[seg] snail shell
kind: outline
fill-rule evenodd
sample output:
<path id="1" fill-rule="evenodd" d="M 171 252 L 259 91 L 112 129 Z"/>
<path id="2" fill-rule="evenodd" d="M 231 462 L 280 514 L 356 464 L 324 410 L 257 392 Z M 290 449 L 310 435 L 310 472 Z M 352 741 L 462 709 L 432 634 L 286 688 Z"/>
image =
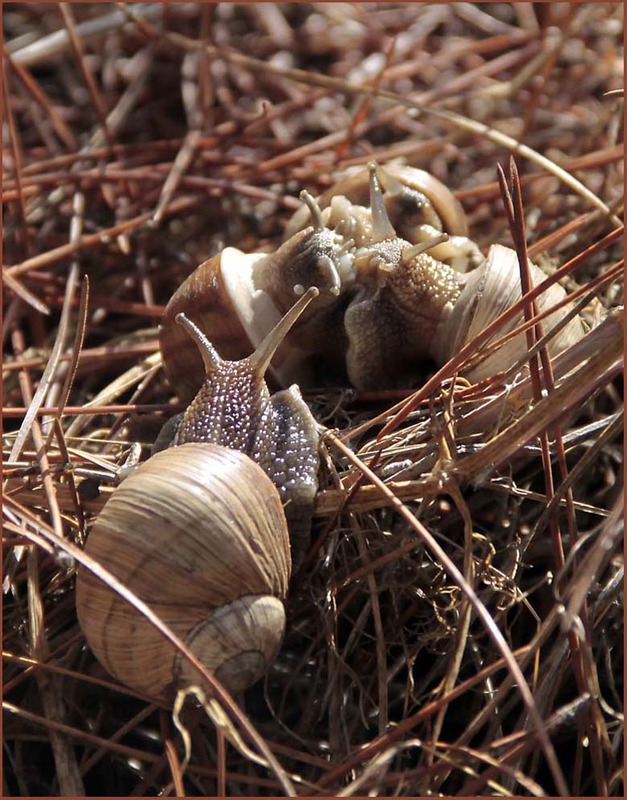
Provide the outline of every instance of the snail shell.
<path id="1" fill-rule="evenodd" d="M 88 539 L 85 551 L 143 599 L 172 629 L 231 692 L 240 692 L 261 677 L 281 644 L 286 620 L 282 601 L 287 591 L 291 567 L 289 538 L 279 493 L 260 467 L 242 453 L 213 444 L 190 443 L 155 454 L 120 485 L 104 507 Z M 86 569 L 79 570 L 77 586 L 77 608 L 79 621 L 89 644 L 103 666 L 124 684 L 152 696 L 167 696 L 184 683 L 198 683 L 199 676 L 160 633 L 131 606 Z"/>
<path id="2" fill-rule="evenodd" d="M 522 298 L 517 252 L 499 244 L 491 246 L 485 264 L 463 277 L 463 290 L 452 308 L 447 310 L 437 328 L 432 341 L 431 353 L 437 363 L 443 364 L 469 342 L 502 313 Z M 527 349 L 526 333 L 520 333 L 502 345 L 494 352 L 463 373 L 475 383 L 506 369 L 525 356 Z M 554 357 L 585 336 L 586 330 L 581 317 L 575 315 L 548 343 L 549 353 Z M 535 300 L 540 314 L 560 303 L 566 296 L 566 291 L 558 284 L 553 284 Z M 568 312 L 572 306 L 566 305 L 545 318 L 542 322 L 544 333 L 550 331 Z M 522 312 L 499 329 L 491 340 L 495 340 L 522 324 L 524 317 Z M 529 261 L 532 287 L 539 285 L 548 276 L 538 267 Z"/>
<path id="3" fill-rule="evenodd" d="M 199 389 L 204 371 L 201 357 L 196 346 L 182 327 L 176 324 L 176 316 L 183 312 L 202 330 L 208 334 L 225 359 L 236 360 L 247 356 L 257 343 L 258 330 L 276 323 L 279 315 L 271 301 L 263 306 L 264 296 L 260 297 L 253 312 L 251 275 L 253 264 L 265 256 L 261 254 L 246 254 L 235 248 L 229 247 L 203 263 L 186 279 L 168 303 L 160 328 L 160 345 L 165 373 L 170 383 L 183 401 L 189 402 Z"/>
<path id="4" fill-rule="evenodd" d="M 417 168 L 400 164 L 389 164 L 384 167 L 377 167 L 377 173 L 385 191 L 384 200 L 389 218 L 398 236 L 412 243 L 418 243 L 411 231 L 423 224 L 452 235 L 468 236 L 468 226 L 464 210 L 460 203 L 445 185 L 428 172 Z M 319 208 L 323 210 L 330 207 L 335 197 L 343 197 L 351 203 L 361 206 L 368 206 L 370 189 L 368 170 L 360 166 L 350 170 L 321 195 L 316 198 Z M 308 212 L 305 207 L 295 212 L 286 228 L 284 237 L 288 238 L 307 224 Z"/>

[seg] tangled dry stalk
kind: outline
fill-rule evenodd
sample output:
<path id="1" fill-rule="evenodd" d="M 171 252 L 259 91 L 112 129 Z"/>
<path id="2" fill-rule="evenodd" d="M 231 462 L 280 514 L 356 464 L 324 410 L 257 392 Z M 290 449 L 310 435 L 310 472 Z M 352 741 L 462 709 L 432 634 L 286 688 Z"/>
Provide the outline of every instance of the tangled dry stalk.
<path id="1" fill-rule="evenodd" d="M 621 324 L 622 98 L 621 8 L 616 4 L 60 4 L 6 3 L 4 54 L 4 621 L 5 795 L 324 795 L 544 795 L 622 795 L 622 328 Z M 568 376 L 553 383 L 543 341 L 535 345 L 546 383 L 532 369 L 512 419 L 494 417 L 493 408 L 512 387 L 513 371 L 472 386 L 455 375 L 480 346 L 477 340 L 441 369 L 421 373 L 414 392 L 321 391 L 306 398 L 327 430 L 313 548 L 290 596 L 285 644 L 267 679 L 236 701 L 220 693 L 174 711 L 113 684 L 86 647 L 74 615 L 75 570 L 93 518 L 113 489 L 115 474 L 141 442 L 144 457 L 159 428 L 179 407 L 161 372 L 155 330 L 166 300 L 195 265 L 227 243 L 252 252 L 276 243 L 303 187 L 318 195 L 342 169 L 374 159 L 383 164 L 396 157 L 429 170 L 452 187 L 468 212 L 471 234 L 484 251 L 495 241 L 523 248 L 569 289 L 594 332 L 566 354 Z M 509 175 L 510 154 L 521 173 Z"/>

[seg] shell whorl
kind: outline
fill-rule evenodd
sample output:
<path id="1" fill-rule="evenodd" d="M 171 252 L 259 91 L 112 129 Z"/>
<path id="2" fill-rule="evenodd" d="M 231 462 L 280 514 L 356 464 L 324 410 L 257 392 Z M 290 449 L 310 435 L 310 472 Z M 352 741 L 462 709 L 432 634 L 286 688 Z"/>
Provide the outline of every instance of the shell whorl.
<path id="1" fill-rule="evenodd" d="M 162 451 L 148 460 L 121 484 L 105 506 L 88 539 L 85 552 L 108 569 L 147 603 L 234 692 L 260 677 L 282 641 L 284 621 L 280 600 L 287 594 L 291 565 L 289 537 L 279 494 L 261 468 L 240 452 L 205 443 L 193 443 Z M 78 618 L 87 640 L 103 666 L 120 681 L 151 696 L 168 696 L 183 674 L 197 682 L 169 642 L 130 605 L 87 570 L 80 569 L 77 586 Z M 272 624 L 251 636 L 249 644 L 241 648 L 250 655 L 241 663 L 242 677 L 228 639 L 224 646 L 214 634 L 223 624 L 227 610 L 231 618 L 239 613 L 241 618 L 229 638 L 241 645 L 256 620 Z M 214 610 L 223 609 L 213 618 Z"/>
<path id="2" fill-rule="evenodd" d="M 517 254 L 513 249 L 497 244 L 490 248 L 486 261 L 482 266 L 464 276 L 464 286 L 458 299 L 448 313 L 443 316 L 432 342 L 432 354 L 437 363 L 443 364 L 476 336 L 503 312 L 515 304 L 522 297 Z M 526 336 L 522 333 L 511 339 L 492 354 L 462 373 L 474 382 L 482 380 L 508 368 L 524 357 L 527 351 Z M 577 315 L 548 344 L 549 352 L 555 356 L 583 337 L 585 330 L 582 320 Z M 562 301 L 567 294 L 559 284 L 553 284 L 537 298 L 538 309 L 542 313 Z M 519 326 L 523 320 L 522 311 L 492 336 L 492 342 Z M 568 311 L 567 307 L 547 316 L 543 322 L 544 333 L 548 332 Z M 529 262 L 533 287 L 539 284 L 548 277 L 540 268 Z"/>

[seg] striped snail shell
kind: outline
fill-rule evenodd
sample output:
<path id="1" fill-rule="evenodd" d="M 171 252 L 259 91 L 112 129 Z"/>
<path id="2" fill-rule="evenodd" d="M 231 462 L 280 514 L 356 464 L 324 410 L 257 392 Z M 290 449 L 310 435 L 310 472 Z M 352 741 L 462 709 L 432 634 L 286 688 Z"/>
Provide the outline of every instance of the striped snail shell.
<path id="1" fill-rule="evenodd" d="M 281 645 L 285 624 L 283 600 L 287 592 L 291 567 L 289 536 L 278 491 L 260 467 L 242 453 L 214 444 L 191 443 L 161 451 L 149 459 L 120 485 L 105 506 L 89 536 L 86 553 L 105 566 L 147 603 L 232 693 L 242 691 L 262 676 Z M 106 670 L 123 683 L 150 696 L 168 696 L 185 683 L 198 683 L 198 676 L 165 638 L 138 612 L 87 570 L 80 570 L 77 588 L 78 621 L 93 652 Z"/>
<path id="2" fill-rule="evenodd" d="M 480 268 L 469 273 L 464 277 L 462 290 L 453 307 L 443 316 L 432 342 L 431 353 L 437 363 L 444 364 L 466 344 L 476 337 L 490 323 L 522 297 L 517 253 L 510 248 L 497 244 L 490 248 L 486 261 Z M 506 369 L 525 356 L 527 350 L 526 333 L 519 333 L 464 373 L 472 382 L 478 382 Z M 548 343 L 549 353 L 555 357 L 584 336 L 587 331 L 580 316 L 575 316 Z M 536 301 L 539 313 L 545 312 L 563 301 L 567 292 L 558 284 L 553 284 L 541 293 Z M 545 334 L 565 316 L 572 306 L 567 304 L 545 318 L 542 323 Z M 494 336 L 492 342 L 522 324 L 524 316 L 522 312 L 502 326 Z M 529 262 L 532 287 L 539 285 L 547 276 L 540 268 Z"/>

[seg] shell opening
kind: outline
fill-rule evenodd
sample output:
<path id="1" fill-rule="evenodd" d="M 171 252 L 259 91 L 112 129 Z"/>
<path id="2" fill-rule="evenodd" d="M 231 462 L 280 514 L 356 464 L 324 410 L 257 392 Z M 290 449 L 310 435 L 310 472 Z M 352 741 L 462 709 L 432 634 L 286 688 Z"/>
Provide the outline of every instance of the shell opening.
<path id="1" fill-rule="evenodd" d="M 204 620 L 191 630 L 186 638 L 186 644 L 231 692 L 238 693 L 244 691 L 262 677 L 281 645 L 285 627 L 285 611 L 280 599 L 268 595 L 254 596 L 249 594 L 210 612 Z M 197 683 L 198 676 L 178 654 L 175 659 L 174 671 L 178 684 Z"/>

